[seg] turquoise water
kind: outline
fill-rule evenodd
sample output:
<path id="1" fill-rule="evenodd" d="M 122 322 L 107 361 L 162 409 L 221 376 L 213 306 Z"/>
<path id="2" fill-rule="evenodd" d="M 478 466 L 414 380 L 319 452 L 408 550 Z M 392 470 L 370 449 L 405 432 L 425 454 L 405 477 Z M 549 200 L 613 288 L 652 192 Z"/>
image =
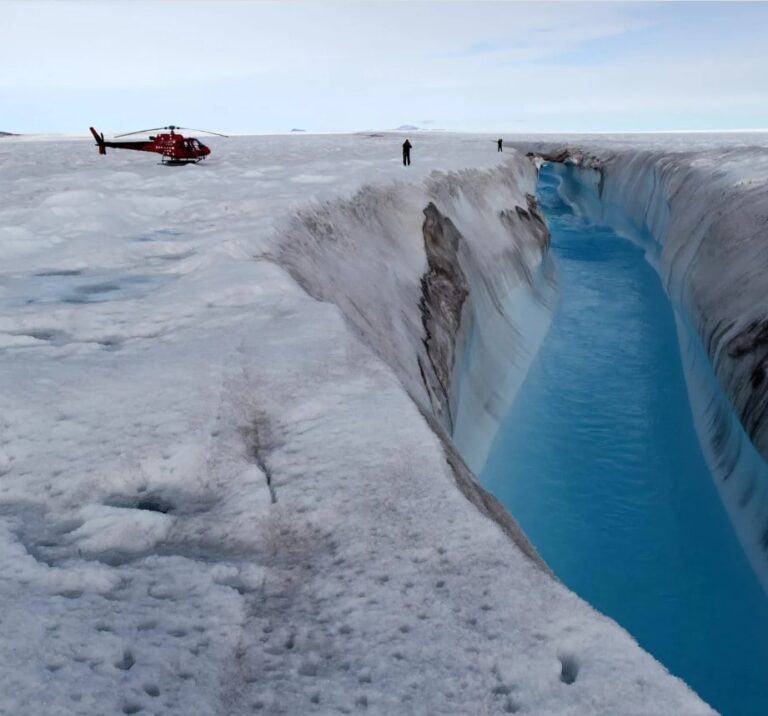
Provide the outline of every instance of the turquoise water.
<path id="1" fill-rule="evenodd" d="M 558 196 L 556 175 L 545 167 L 540 177 L 539 200 L 551 227 L 553 256 L 558 267 L 560 297 L 551 328 L 508 415 L 502 424 L 481 477 L 484 485 L 508 507 L 561 580 L 598 609 L 616 620 L 665 666 L 692 686 L 704 699 L 726 716 L 766 716 L 768 707 L 768 600 L 745 556 L 718 495 L 698 443 L 686 391 L 672 311 L 655 272 L 644 259 L 642 250 L 607 229 L 589 224 L 570 210 Z"/>

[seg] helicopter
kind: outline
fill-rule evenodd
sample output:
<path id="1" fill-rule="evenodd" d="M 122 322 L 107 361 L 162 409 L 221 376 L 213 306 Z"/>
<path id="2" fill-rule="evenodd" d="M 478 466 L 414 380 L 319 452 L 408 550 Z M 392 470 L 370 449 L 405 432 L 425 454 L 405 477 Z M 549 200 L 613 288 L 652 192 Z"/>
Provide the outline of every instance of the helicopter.
<path id="1" fill-rule="evenodd" d="M 220 133 L 205 130 L 198 130 L 170 125 L 165 127 L 148 129 L 117 135 L 114 139 L 157 131 L 162 132 L 154 136 L 150 136 L 148 140 L 116 141 L 105 141 L 103 133 L 98 133 L 94 128 L 90 127 L 91 132 L 96 141 L 100 155 L 106 155 L 106 147 L 159 153 L 162 155 L 161 164 L 172 166 L 180 166 L 198 163 L 211 153 L 210 149 L 196 138 L 188 138 L 176 133 L 176 130 L 186 130 L 205 133 L 223 137 L 228 136 Z"/>

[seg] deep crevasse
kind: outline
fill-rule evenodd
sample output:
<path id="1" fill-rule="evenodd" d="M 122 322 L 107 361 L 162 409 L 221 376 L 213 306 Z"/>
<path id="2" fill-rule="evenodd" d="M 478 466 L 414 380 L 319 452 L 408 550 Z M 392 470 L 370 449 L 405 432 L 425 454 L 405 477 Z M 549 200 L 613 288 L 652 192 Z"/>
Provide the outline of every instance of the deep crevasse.
<path id="1" fill-rule="evenodd" d="M 764 588 L 768 588 L 768 468 L 765 457 L 768 446 L 765 413 L 768 396 L 763 378 L 766 346 L 763 336 L 766 312 L 765 267 L 768 251 L 765 242 L 765 215 L 768 199 L 759 152 L 734 151 L 699 155 L 644 152 L 576 153 L 576 162 L 558 165 L 564 197 L 595 222 L 609 225 L 640 245 L 660 276 L 674 308 L 688 388 L 699 439 L 725 505 L 746 552 Z"/>
<path id="2" fill-rule="evenodd" d="M 632 151 L 604 156 L 577 154 L 577 165 L 558 166 L 564 180 L 563 194 L 597 223 L 609 224 L 645 248 L 648 262 L 660 273 L 676 309 L 679 339 L 692 408 L 703 449 L 733 523 L 760 578 L 765 581 L 766 511 L 764 460 L 743 429 L 731 405 L 732 398 L 757 445 L 761 442 L 763 398 L 761 394 L 764 330 L 760 276 L 752 267 L 760 252 L 760 213 L 765 205 L 763 188 L 733 174 L 750 158 L 745 153 L 731 150 L 713 156 Z M 450 180 L 451 189 L 441 195 L 440 182 L 433 183 L 427 196 L 457 226 L 464 240 L 458 255 L 470 288 L 456 345 L 456 366 L 448 420 L 442 426 L 451 428 L 454 442 L 470 466 L 477 471 L 484 464 L 491 438 L 520 385 L 549 323 L 553 284 L 547 256 L 489 254 L 481 235 L 498 236 L 497 216 L 503 209 L 479 200 L 478 184 L 488 191 L 488 178 L 474 177 L 471 185 L 454 176 Z M 407 368 L 404 374 L 414 379 L 411 394 L 418 399 L 424 388 Z M 743 286 L 745 277 L 752 290 L 749 301 L 734 286 Z M 716 366 L 725 390 L 713 374 L 712 363 Z M 364 334 L 371 330 L 359 324 Z"/>
<path id="3" fill-rule="evenodd" d="M 335 303 L 368 344 L 394 368 L 401 381 L 444 440 L 450 458 L 449 430 L 466 461 L 476 470 L 482 466 L 499 423 L 504 416 L 547 329 L 555 287 L 546 249 L 546 239 L 539 231 L 532 197 L 537 176 L 533 164 L 517 155 L 505 168 L 487 172 L 467 171 L 433 176 L 421 187 L 366 188 L 349 201 L 327 203 L 303 210 L 286 228 L 280 259 L 312 296 Z M 431 240 L 426 227 L 433 219 L 440 224 L 443 238 L 459 234 L 456 258 L 468 286 L 460 328 L 454 337 L 456 352 L 449 403 L 439 399 L 442 386 L 429 366 L 434 357 L 430 352 L 429 316 L 425 320 L 424 279 L 434 267 L 425 258 L 423 244 Z M 693 712 L 698 706 L 663 706 L 643 697 L 639 702 L 623 693 L 620 705 L 608 706 L 612 697 L 606 692 L 599 699 L 606 707 L 622 713 Z M 453 461 L 454 476 L 461 485 L 475 480 Z M 510 519 L 496 508 L 484 511 L 508 529 Z M 634 661 L 634 646 L 621 657 Z M 527 551 L 527 539 L 518 537 L 518 545 Z M 550 618 L 556 618 L 556 603 L 550 603 Z M 455 308 L 437 303 L 436 312 Z M 477 492 L 470 497 L 483 509 Z M 435 206 L 440 217 L 427 210 L 429 206 Z M 592 656 L 601 662 L 606 654 Z M 375 293 L 368 287 L 375 281 Z"/>
<path id="4" fill-rule="evenodd" d="M 762 715 L 768 693 L 763 687 L 762 665 L 768 657 L 768 602 L 740 545 L 701 451 L 692 418 L 673 311 L 656 274 L 637 245 L 569 209 L 559 196 L 558 166 L 547 165 L 541 172 L 540 196 L 550 224 L 560 293 L 553 325 L 495 441 L 481 480 L 511 509 L 550 566 L 568 586 L 624 626 L 664 664 L 725 714 Z"/>

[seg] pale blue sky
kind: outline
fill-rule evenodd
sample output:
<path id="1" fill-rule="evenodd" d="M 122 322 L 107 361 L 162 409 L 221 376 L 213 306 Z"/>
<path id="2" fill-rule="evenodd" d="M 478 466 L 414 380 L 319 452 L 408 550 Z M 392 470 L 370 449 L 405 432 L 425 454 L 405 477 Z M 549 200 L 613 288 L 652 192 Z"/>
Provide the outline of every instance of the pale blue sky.
<path id="1" fill-rule="evenodd" d="M 81 132 L 92 124 L 109 133 L 172 123 L 235 132 L 285 131 L 295 127 L 318 131 L 384 129 L 406 124 L 459 130 L 518 131 L 603 131 L 768 128 L 768 3 L 459 2 L 300 2 L 172 0 L 36 1 L 0 0 L 0 130 L 27 132 Z"/>

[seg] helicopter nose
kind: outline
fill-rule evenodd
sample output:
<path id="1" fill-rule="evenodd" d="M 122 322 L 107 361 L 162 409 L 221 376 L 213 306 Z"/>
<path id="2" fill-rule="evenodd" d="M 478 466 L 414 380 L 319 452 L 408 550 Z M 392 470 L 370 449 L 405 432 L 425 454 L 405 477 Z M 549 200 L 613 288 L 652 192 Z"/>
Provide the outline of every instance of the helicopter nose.
<path id="1" fill-rule="evenodd" d="M 212 152 L 211 151 L 207 146 L 204 145 L 202 146 L 203 154 L 207 156 L 208 155 Z"/>

